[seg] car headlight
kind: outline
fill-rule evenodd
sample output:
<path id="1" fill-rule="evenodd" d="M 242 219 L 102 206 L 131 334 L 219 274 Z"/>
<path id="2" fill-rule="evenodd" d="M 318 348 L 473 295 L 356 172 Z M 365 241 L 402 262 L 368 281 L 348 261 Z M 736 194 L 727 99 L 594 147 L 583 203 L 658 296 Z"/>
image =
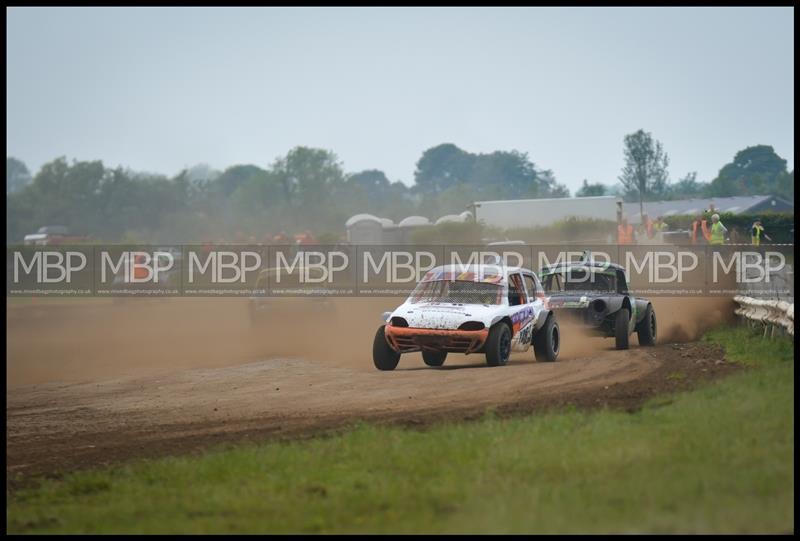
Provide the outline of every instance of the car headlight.
<path id="1" fill-rule="evenodd" d="M 392 326 L 401 327 L 409 327 L 408 323 L 406 319 L 401 317 L 395 316 L 396 317 L 392 317 L 390 322 Z"/>
<path id="2" fill-rule="evenodd" d="M 478 331 L 482 330 L 486 327 L 482 322 L 474 321 L 466 322 L 459 326 L 458 330 L 471 331 Z"/>

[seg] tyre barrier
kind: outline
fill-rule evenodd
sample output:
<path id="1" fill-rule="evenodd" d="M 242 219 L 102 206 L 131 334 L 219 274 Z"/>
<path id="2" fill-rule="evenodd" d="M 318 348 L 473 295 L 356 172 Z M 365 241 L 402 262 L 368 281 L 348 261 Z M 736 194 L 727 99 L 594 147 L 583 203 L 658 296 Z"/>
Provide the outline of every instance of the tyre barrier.
<path id="1" fill-rule="evenodd" d="M 772 334 L 774 334 L 775 327 L 780 327 L 793 336 L 794 334 L 794 304 L 783 301 L 756 299 L 751 297 L 736 295 L 733 300 L 740 305 L 735 311 L 736 314 L 745 318 L 750 321 L 758 322 L 765 325 L 765 336 L 770 326 L 772 329 Z"/>

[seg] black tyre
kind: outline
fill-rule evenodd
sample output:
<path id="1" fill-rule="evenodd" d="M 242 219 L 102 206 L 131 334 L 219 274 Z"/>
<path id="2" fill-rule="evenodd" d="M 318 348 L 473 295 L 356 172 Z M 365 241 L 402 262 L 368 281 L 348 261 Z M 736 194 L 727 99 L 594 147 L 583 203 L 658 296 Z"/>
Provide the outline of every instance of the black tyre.
<path id="1" fill-rule="evenodd" d="M 536 360 L 540 362 L 553 362 L 557 360 L 560 348 L 560 329 L 553 315 L 549 315 L 545 324 L 536 334 L 533 338 L 533 344 Z"/>
<path id="2" fill-rule="evenodd" d="M 641 346 L 655 346 L 657 333 L 657 325 L 655 313 L 651 305 L 648 305 L 643 319 L 637 326 L 637 333 L 638 341 Z"/>
<path id="3" fill-rule="evenodd" d="M 629 338 L 628 327 L 630 320 L 630 314 L 628 308 L 622 308 L 617 313 L 615 321 L 615 333 L 616 349 L 629 349 Z"/>
<path id="4" fill-rule="evenodd" d="M 423 359 L 426 365 L 433 367 L 438 367 L 443 365 L 445 361 L 447 356 L 447 352 L 423 351 L 422 354 Z"/>
<path id="5" fill-rule="evenodd" d="M 376 333 L 373 345 L 373 359 L 375 367 L 384 371 L 390 371 L 395 369 L 400 359 L 400 353 L 396 352 L 388 343 L 385 337 L 384 326 L 381 326 Z"/>
<path id="6" fill-rule="evenodd" d="M 504 323 L 497 323 L 490 331 L 485 346 L 486 359 L 489 366 L 501 366 L 507 363 L 510 356 L 512 332 L 510 327 Z"/>

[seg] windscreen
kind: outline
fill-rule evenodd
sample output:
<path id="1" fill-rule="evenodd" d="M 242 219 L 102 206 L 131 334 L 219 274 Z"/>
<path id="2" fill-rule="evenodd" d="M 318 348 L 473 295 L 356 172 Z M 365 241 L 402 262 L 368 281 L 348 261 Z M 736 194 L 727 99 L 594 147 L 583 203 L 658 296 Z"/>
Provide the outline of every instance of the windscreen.
<path id="1" fill-rule="evenodd" d="M 568 271 L 549 274 L 542 277 L 542 284 L 546 291 L 551 293 L 568 292 L 589 292 L 612 293 L 616 291 L 616 280 L 614 276 L 610 274 L 589 271 L 585 269 L 569 269 Z"/>
<path id="2" fill-rule="evenodd" d="M 501 303 L 502 289 L 501 285 L 468 281 L 460 281 L 441 280 L 420 282 L 409 298 L 411 303 L 429 302 L 436 302 L 466 304 L 476 304 L 495 305 Z"/>

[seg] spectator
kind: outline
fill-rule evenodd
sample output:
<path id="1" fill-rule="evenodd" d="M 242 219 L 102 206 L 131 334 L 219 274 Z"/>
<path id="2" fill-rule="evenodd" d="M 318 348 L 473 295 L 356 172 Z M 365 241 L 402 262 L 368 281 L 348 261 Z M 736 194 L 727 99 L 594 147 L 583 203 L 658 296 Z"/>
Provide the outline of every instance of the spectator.
<path id="1" fill-rule="evenodd" d="M 633 226 L 629 224 L 626 218 L 622 218 L 621 222 L 618 226 L 618 244 L 622 245 L 626 245 L 633 244 L 635 236 Z"/>
<path id="2" fill-rule="evenodd" d="M 712 214 L 712 225 L 711 229 L 709 242 L 713 245 L 721 245 L 725 244 L 725 236 L 729 230 L 725 227 L 722 223 L 718 214 Z"/>
<path id="3" fill-rule="evenodd" d="M 706 219 L 702 215 L 698 215 L 692 224 L 692 230 L 690 236 L 690 240 L 692 244 L 698 244 L 700 240 L 699 232 L 701 235 L 702 233 L 702 237 L 706 242 L 710 241 L 710 232 L 708 231 Z"/>
<path id="4" fill-rule="evenodd" d="M 767 235 L 760 219 L 757 219 L 754 223 L 751 229 L 751 242 L 753 246 L 760 246 L 762 236 L 768 240 L 768 241 L 772 242 L 772 239 Z"/>

